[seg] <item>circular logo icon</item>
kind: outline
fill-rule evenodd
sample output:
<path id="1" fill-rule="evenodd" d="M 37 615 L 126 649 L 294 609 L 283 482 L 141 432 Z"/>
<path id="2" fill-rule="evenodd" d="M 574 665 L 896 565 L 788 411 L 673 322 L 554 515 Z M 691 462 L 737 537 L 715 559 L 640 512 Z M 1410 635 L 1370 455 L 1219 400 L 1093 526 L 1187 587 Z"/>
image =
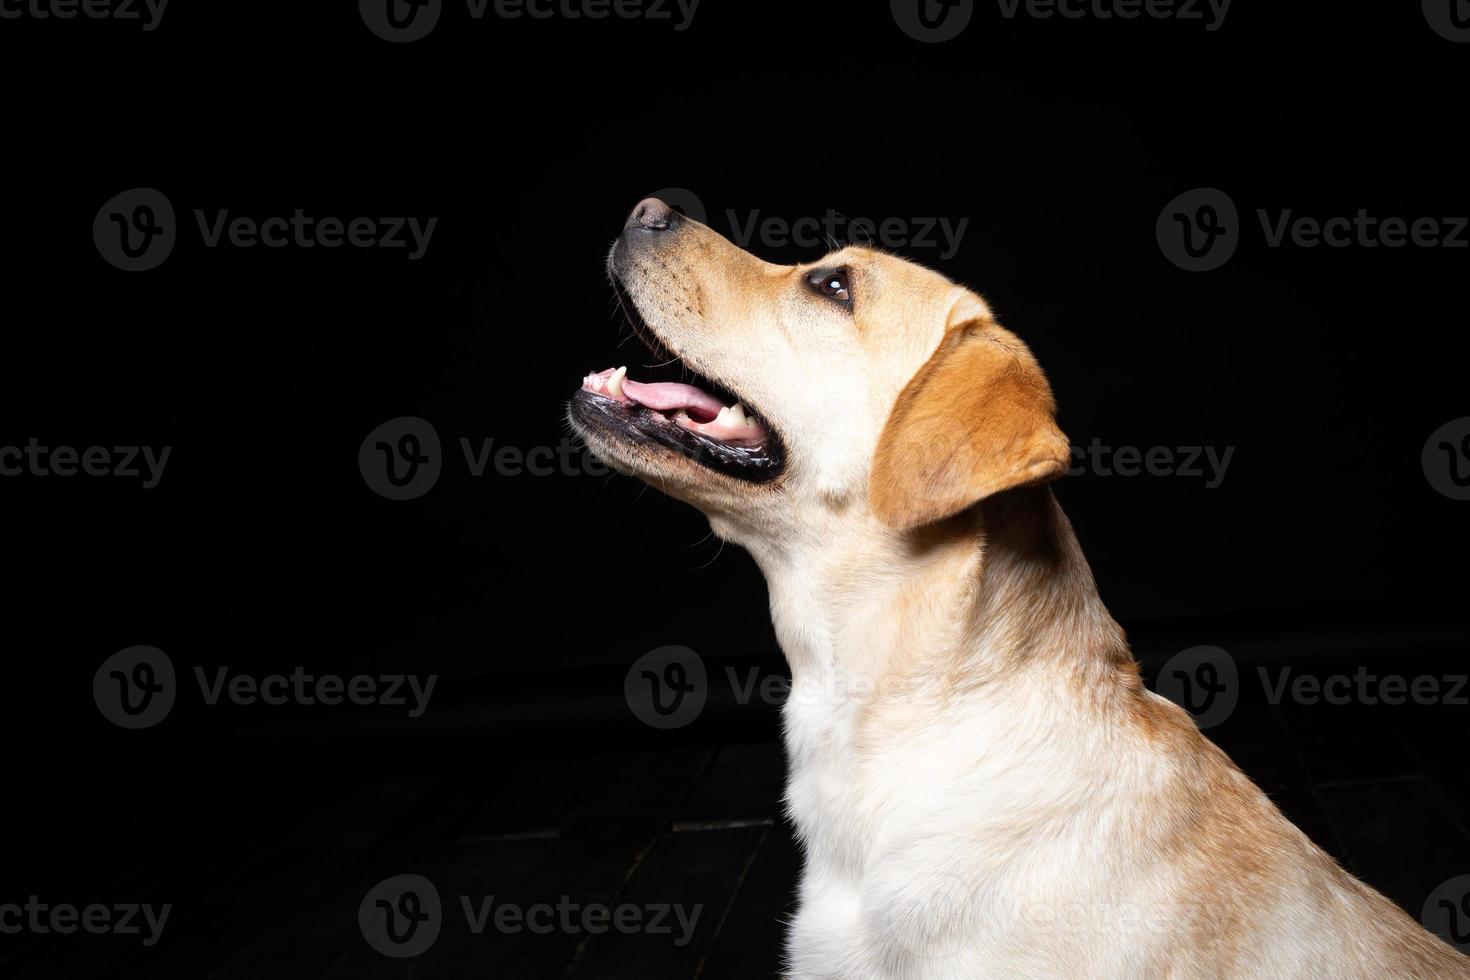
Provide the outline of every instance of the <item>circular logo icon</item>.
<path id="1" fill-rule="evenodd" d="M 99 710 L 109 721 L 125 729 L 143 729 L 158 724 L 171 712 L 177 692 L 173 665 L 167 655 L 156 647 L 140 645 L 118 651 L 103 661 L 94 675 L 93 696 Z"/>
<path id="2" fill-rule="evenodd" d="M 1443 38 L 1456 43 L 1470 43 L 1470 4 L 1465 0 L 1422 0 L 1424 16 L 1430 27 Z"/>
<path id="3" fill-rule="evenodd" d="M 694 192 L 682 187 L 667 187 L 648 196 L 658 198 L 693 220 L 702 224 L 708 224 L 707 212 L 701 200 Z"/>
<path id="4" fill-rule="evenodd" d="M 1156 224 L 1157 241 L 1164 256 L 1175 265 L 1187 271 L 1202 272 L 1216 269 L 1223 265 L 1233 256 L 1242 235 L 1235 204 L 1225 192 L 1215 188 L 1198 188 L 1179 195 L 1168 203 L 1159 214 Z"/>
<path id="5" fill-rule="evenodd" d="M 1207 729 L 1228 719 L 1238 703 L 1240 688 L 1237 666 L 1229 653 L 1220 647 L 1203 645 L 1190 648 L 1175 654 L 1164 665 L 1156 681 L 1157 693 L 1185 709 L 1200 729 Z"/>
<path id="6" fill-rule="evenodd" d="M 665 646 L 643 655 L 630 668 L 625 678 L 625 699 L 632 713 L 642 722 L 656 729 L 677 729 L 689 724 L 701 714 L 707 700 L 708 686 L 706 670 L 702 660 L 696 652 L 684 646 Z"/>
<path id="7" fill-rule="evenodd" d="M 134 188 L 115 195 L 100 208 L 93 222 L 94 242 L 101 256 L 114 267 L 131 272 L 148 271 L 160 265 L 172 252 L 177 236 L 177 226 L 172 205 L 165 195 L 153 188 Z"/>
<path id="8" fill-rule="evenodd" d="M 1446 497 L 1456 500 L 1470 500 L 1470 417 L 1463 417 L 1444 424 L 1429 437 L 1422 450 L 1421 462 L 1426 477 L 1433 488 Z"/>
<path id="9" fill-rule="evenodd" d="M 428 950 L 437 939 L 442 925 L 442 907 L 438 891 L 428 879 L 416 874 L 400 874 L 385 879 L 370 889 L 361 902 L 358 912 L 359 927 L 367 943 L 383 955 L 395 958 L 404 958 L 416 956 Z"/>
<path id="10" fill-rule="evenodd" d="M 927 43 L 940 43 L 955 39 L 967 28 L 974 14 L 974 0 L 891 0 L 892 17 L 904 33 L 915 40 Z"/>
<path id="11" fill-rule="evenodd" d="M 443 461 L 439 437 L 433 426 L 424 419 L 409 416 L 392 419 L 375 428 L 364 440 L 360 447 L 358 462 L 363 479 L 372 490 L 387 499 L 399 501 L 417 498 L 428 492 L 436 484 L 441 472 Z"/>
<path id="12" fill-rule="evenodd" d="M 359 0 L 359 8 L 362 19 L 372 33 L 384 40 L 394 43 L 405 43 L 419 40 L 428 35 L 436 25 L 442 11 L 442 0 Z"/>
<path id="13" fill-rule="evenodd" d="M 1425 928 L 1444 939 L 1462 952 L 1470 954 L 1470 875 L 1460 875 L 1444 882 L 1433 891 L 1425 901 L 1421 914 L 1421 921 Z"/>

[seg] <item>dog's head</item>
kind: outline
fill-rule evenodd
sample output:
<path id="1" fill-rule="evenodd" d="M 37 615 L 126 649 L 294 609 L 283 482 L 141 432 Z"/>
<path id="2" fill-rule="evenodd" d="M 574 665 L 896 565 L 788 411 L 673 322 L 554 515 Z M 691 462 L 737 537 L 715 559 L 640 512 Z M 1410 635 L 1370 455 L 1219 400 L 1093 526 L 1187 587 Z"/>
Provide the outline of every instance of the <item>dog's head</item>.
<path id="1" fill-rule="evenodd" d="M 688 383 L 639 381 L 643 368 L 590 373 L 571 402 L 571 422 L 604 460 L 703 510 L 727 534 L 777 533 L 819 510 L 870 517 L 892 529 L 910 529 L 952 516 L 1000 490 L 1055 478 L 1069 465 L 1069 445 L 1054 422 L 1054 404 L 1047 381 L 1024 343 L 996 324 L 982 298 L 937 273 L 878 251 L 849 246 L 813 264 L 787 266 L 768 264 L 654 198 L 637 205 L 609 255 L 609 269 L 622 306 L 637 332 L 664 366 L 677 365 Z"/>

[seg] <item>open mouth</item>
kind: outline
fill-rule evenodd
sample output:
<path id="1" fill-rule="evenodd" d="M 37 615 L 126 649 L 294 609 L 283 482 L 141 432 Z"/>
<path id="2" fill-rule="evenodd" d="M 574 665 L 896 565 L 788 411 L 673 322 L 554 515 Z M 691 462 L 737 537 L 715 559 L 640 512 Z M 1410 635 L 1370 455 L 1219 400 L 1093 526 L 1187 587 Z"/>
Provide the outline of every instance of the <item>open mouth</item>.
<path id="1" fill-rule="evenodd" d="M 774 479 L 784 468 L 784 451 L 779 437 L 759 413 L 714 381 L 695 375 L 684 381 L 637 381 L 630 377 L 626 366 L 587 374 L 572 400 L 571 409 L 584 424 L 595 425 L 631 442 L 671 450 L 710 469 L 741 480 L 760 483 Z M 631 304 L 624 300 L 624 308 L 641 338 L 659 354 L 657 338 L 637 320 Z M 682 367 L 682 375 L 694 375 L 687 367 Z"/>

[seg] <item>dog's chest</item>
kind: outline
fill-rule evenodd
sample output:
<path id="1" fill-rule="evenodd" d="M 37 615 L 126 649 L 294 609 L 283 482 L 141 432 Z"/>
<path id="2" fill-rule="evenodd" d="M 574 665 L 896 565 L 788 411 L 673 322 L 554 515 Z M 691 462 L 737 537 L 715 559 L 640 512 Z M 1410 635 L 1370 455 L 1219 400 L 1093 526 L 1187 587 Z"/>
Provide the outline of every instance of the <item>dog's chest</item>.
<path id="1" fill-rule="evenodd" d="M 871 809 L 865 805 L 864 766 L 856 744 L 861 705 L 844 694 L 840 679 L 828 676 L 818 683 L 796 685 L 783 713 L 789 770 L 786 793 L 787 810 L 806 843 L 809 865 L 824 868 L 835 876 L 854 879 L 861 875 L 863 829 L 872 821 Z"/>

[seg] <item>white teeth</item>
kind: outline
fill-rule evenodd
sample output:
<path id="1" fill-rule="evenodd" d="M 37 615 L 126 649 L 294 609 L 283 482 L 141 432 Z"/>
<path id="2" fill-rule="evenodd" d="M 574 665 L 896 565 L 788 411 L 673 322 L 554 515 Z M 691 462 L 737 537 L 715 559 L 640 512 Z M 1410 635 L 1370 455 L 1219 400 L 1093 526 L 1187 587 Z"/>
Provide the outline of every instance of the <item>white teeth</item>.
<path id="1" fill-rule="evenodd" d="M 716 418 L 714 423 L 736 428 L 747 428 L 753 425 L 746 416 L 742 407 L 738 404 L 732 407 L 722 407 Z"/>
<path id="2" fill-rule="evenodd" d="M 621 398 L 623 395 L 623 382 L 627 376 L 627 368 L 624 366 L 617 369 L 606 381 L 605 391 L 614 398 Z"/>

